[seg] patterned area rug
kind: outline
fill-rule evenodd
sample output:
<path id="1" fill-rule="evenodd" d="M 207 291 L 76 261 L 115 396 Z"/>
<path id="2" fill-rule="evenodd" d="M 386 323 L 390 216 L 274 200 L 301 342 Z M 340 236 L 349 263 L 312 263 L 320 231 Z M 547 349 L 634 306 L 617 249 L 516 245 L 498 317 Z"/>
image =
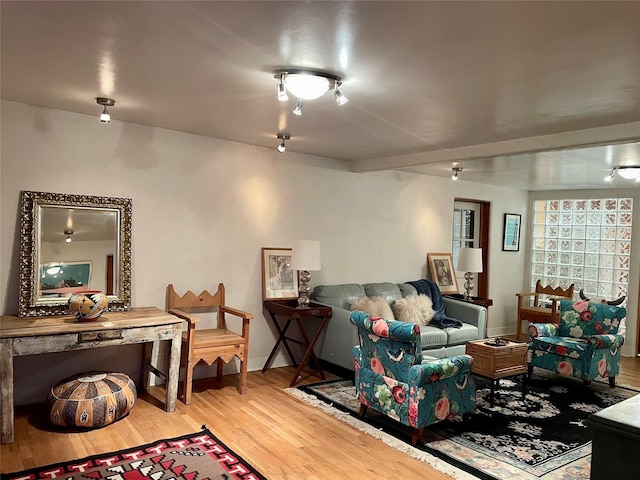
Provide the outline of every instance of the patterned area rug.
<path id="1" fill-rule="evenodd" d="M 15 473 L 0 475 L 2 479 L 18 479 L 27 480 L 60 478 L 65 479 L 99 480 L 103 479 L 118 480 L 138 480 L 142 479 L 155 480 L 179 479 L 190 480 L 219 479 L 266 480 L 266 478 L 216 438 L 210 431 L 204 427 L 201 432 L 171 439 L 161 440 L 145 445 L 126 450 L 93 456 L 65 463 L 55 464 Z"/>
<path id="2" fill-rule="evenodd" d="M 588 480 L 590 476 L 591 433 L 584 422 L 590 414 L 638 394 L 638 390 L 625 387 L 609 388 L 608 383 L 592 382 L 590 387 L 584 387 L 582 382 L 554 375 L 534 375 L 523 400 L 521 383 L 511 380 L 502 380 L 496 391 L 494 406 L 489 405 L 489 382 L 474 376 L 477 386 L 477 409 L 470 423 L 463 423 L 461 419 L 456 418 L 427 427 L 421 442 L 414 448 L 410 444 L 412 430 L 369 409 L 364 420 L 358 416 L 359 403 L 355 397 L 355 388 L 350 380 L 331 381 L 287 390 L 291 394 L 319 407 L 361 430 L 366 432 L 456 478 L 544 480 Z"/>

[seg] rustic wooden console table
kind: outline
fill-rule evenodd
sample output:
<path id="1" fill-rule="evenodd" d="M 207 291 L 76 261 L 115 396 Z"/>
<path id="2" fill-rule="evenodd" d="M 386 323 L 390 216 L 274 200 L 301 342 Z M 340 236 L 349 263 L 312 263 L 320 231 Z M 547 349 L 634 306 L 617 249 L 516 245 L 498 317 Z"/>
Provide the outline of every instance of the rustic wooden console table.
<path id="1" fill-rule="evenodd" d="M 1 444 L 13 443 L 14 429 L 14 396 L 13 357 L 55 352 L 69 351 L 130 344 L 144 343 L 143 370 L 141 390 L 147 389 L 150 372 L 165 379 L 166 385 L 165 411 L 170 412 L 175 410 L 178 383 L 182 328 L 182 319 L 154 307 L 145 307 L 123 312 L 105 312 L 96 322 L 79 322 L 73 316 L 27 317 L 2 316 L 0 320 L 0 380 Z M 155 340 L 171 340 L 168 362 L 168 375 L 164 374 L 151 365 Z"/>

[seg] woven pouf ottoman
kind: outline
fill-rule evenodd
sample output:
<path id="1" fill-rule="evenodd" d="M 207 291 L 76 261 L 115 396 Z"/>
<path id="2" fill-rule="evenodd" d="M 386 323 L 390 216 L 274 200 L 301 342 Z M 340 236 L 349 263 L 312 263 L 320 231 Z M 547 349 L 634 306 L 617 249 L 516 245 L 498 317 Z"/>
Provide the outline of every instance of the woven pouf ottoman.
<path id="1" fill-rule="evenodd" d="M 91 372 L 76 375 L 53 387 L 49 394 L 50 418 L 53 423 L 60 426 L 69 426 L 95 428 L 103 427 L 120 419 L 127 415 L 134 405 L 137 394 L 135 384 L 126 374 L 118 373 Z"/>

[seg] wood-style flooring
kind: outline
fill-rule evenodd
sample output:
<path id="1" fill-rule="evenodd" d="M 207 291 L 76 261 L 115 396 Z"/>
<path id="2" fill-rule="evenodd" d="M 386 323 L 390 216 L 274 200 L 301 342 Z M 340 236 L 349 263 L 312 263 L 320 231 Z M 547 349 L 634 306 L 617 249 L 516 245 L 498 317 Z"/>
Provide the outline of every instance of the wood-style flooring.
<path id="1" fill-rule="evenodd" d="M 225 376 L 220 384 L 210 379 L 195 381 L 192 403 L 188 406 L 178 401 L 176 412 L 166 413 L 162 408 L 164 387 L 154 387 L 142 394 L 127 417 L 105 428 L 72 433 L 52 426 L 48 419 L 45 404 L 16 408 L 15 443 L 0 446 L 0 472 L 6 473 L 112 451 L 198 431 L 204 423 L 218 438 L 271 480 L 286 479 L 363 479 L 385 477 L 447 480 L 451 478 L 426 464 L 388 446 L 382 442 L 291 396 L 285 392 L 294 371 L 292 367 L 269 369 L 266 373 L 249 372 L 247 393 L 241 396 L 236 389 L 237 375 Z M 640 358 L 623 358 L 618 383 L 640 387 Z M 315 383 L 317 378 L 309 377 L 303 383 Z"/>

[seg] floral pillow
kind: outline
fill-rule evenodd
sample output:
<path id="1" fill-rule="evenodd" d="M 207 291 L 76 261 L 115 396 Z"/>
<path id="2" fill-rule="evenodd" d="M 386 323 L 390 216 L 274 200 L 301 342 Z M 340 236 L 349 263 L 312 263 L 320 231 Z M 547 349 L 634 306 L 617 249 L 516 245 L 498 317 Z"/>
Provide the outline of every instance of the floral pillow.
<path id="1" fill-rule="evenodd" d="M 583 338 L 593 335 L 616 334 L 621 322 L 626 317 L 626 311 L 624 308 L 602 304 L 592 303 L 585 301 L 573 301 L 563 300 L 560 307 L 561 313 L 561 318 L 559 335 L 564 337 Z"/>

